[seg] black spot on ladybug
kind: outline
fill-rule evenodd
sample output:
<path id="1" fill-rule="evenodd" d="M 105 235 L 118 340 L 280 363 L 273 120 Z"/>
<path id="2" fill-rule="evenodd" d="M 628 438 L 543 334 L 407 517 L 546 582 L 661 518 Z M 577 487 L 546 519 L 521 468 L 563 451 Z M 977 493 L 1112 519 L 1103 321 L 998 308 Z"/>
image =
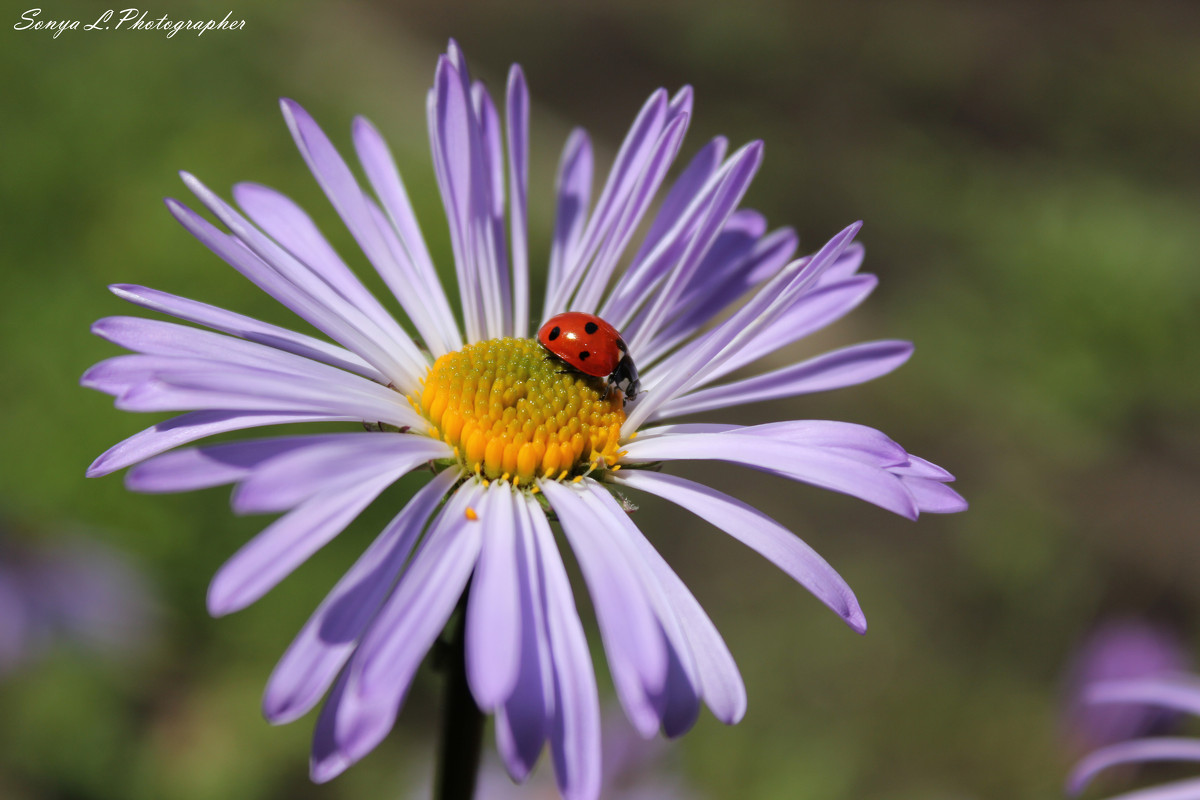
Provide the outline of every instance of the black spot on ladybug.
<path id="1" fill-rule="evenodd" d="M 560 328 L 556 326 L 550 332 L 547 337 L 549 341 L 553 341 L 559 337 L 560 333 Z"/>
<path id="2" fill-rule="evenodd" d="M 584 328 L 586 333 L 590 335 L 596 333 L 598 329 L 598 325 L 594 322 L 589 321 L 585 324 Z"/>
<path id="3" fill-rule="evenodd" d="M 584 350 L 579 353 L 579 360 L 583 361 L 589 358 L 591 354 L 590 355 L 589 351 Z"/>

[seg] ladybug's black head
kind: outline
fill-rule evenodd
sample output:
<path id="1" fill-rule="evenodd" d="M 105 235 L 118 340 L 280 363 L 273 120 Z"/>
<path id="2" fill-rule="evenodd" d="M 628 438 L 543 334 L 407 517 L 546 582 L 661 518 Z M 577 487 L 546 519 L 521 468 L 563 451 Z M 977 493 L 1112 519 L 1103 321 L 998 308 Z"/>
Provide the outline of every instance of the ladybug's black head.
<path id="1" fill-rule="evenodd" d="M 626 352 L 615 369 L 609 377 L 609 381 L 624 393 L 626 402 L 631 400 L 640 392 L 640 384 L 636 368 L 631 357 Z"/>

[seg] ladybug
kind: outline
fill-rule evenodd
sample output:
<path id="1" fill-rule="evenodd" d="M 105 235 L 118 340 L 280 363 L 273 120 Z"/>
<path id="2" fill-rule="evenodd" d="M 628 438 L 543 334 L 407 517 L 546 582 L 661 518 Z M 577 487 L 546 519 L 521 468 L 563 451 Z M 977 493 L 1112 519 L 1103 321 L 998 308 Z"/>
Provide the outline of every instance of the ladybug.
<path id="1" fill-rule="evenodd" d="M 581 312 L 565 312 L 551 318 L 538 330 L 537 341 L 552 355 L 584 374 L 605 379 L 612 385 L 624 392 L 626 401 L 632 399 L 640 389 L 637 371 L 627 347 L 620 334 L 612 325 L 597 316 Z"/>

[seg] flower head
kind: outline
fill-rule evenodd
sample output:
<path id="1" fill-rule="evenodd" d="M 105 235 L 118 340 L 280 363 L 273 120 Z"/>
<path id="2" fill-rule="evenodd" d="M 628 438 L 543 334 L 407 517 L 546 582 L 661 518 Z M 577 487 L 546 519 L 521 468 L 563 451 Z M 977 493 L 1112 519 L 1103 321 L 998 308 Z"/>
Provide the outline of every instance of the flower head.
<path id="1" fill-rule="evenodd" d="M 1175 715 L 1156 705 L 1128 703 L 1097 703 L 1092 701 L 1091 694 L 1095 685 L 1113 681 L 1142 679 L 1182 673 L 1190 663 L 1177 637 L 1164 628 L 1139 619 L 1127 618 L 1109 620 L 1092 631 L 1078 649 L 1068 670 L 1066 685 L 1067 694 L 1064 712 L 1064 733 L 1071 748 L 1080 752 L 1156 732 L 1169 723 Z"/>
<path id="2" fill-rule="evenodd" d="M 1170 712 L 1200 716 L 1200 677 L 1186 674 L 1160 674 L 1160 676 L 1100 681 L 1090 687 L 1087 698 L 1091 703 L 1155 707 Z M 1200 738 L 1155 736 L 1129 739 L 1099 748 L 1080 761 L 1068 779 L 1067 790 L 1072 795 L 1080 794 L 1099 773 L 1121 765 L 1142 764 L 1165 761 L 1200 762 Z M 1173 781 L 1156 787 L 1114 796 L 1110 800 L 1192 800 L 1200 797 L 1200 776 Z"/>
<path id="3" fill-rule="evenodd" d="M 36 661 L 50 649 L 63 645 L 78 646 L 102 655 L 122 656 L 144 645 L 154 626 L 153 596 L 143 576 L 120 555 L 90 540 L 68 538 L 53 544 L 19 546 L 0 531 L 0 677 Z"/>
<path id="4" fill-rule="evenodd" d="M 526 217 L 529 98 L 520 68 L 509 72 L 504 119 L 453 43 L 439 60 L 427 107 L 434 166 L 449 224 L 462 326 L 434 268 L 391 154 L 374 126 L 360 118 L 353 125 L 354 146 L 372 192 L 365 191 L 315 122 L 293 101 L 283 100 L 283 115 L 313 175 L 407 317 L 407 328 L 370 294 L 296 204 L 267 187 L 243 183 L 232 190 L 240 213 L 188 173 L 183 182 L 229 231 L 220 230 L 177 200 L 166 204 L 182 225 L 224 260 L 328 337 L 319 339 L 141 286 L 114 286 L 119 297 L 205 328 L 127 317 L 100 320 L 94 332 L 135 352 L 96 364 L 82 379 L 130 411 L 187 411 L 117 445 L 92 464 L 92 476 L 131 466 L 126 484 L 139 492 L 181 491 L 232 483 L 237 512 L 286 512 L 228 561 L 211 582 L 208 608 L 218 616 L 252 604 L 333 537 L 404 473 L 428 466 L 434 473 L 331 592 L 289 648 L 268 683 L 263 708 L 271 722 L 293 721 L 328 696 L 317 723 L 312 759 L 313 779 L 328 780 L 375 747 L 392 727 L 416 670 L 470 583 L 465 639 L 467 677 L 477 705 L 495 715 L 497 744 L 510 775 L 524 780 L 548 742 L 562 792 L 570 798 L 594 798 L 600 781 L 598 698 L 587 643 L 550 522 L 557 520 L 581 567 L 594 606 L 619 701 L 642 736 L 682 734 L 694 723 L 702 700 L 724 723 L 738 722 L 746 707 L 745 689 L 729 651 L 696 600 L 633 522 L 613 490 L 656 494 L 734 536 L 786 571 L 859 632 L 866 622 L 850 587 L 820 556 L 779 523 L 722 491 L 645 467 L 690 458 L 723 460 L 855 496 L 907 517 L 965 508 L 944 470 L 908 453 L 877 430 L 838 421 L 788 421 L 762 425 L 666 424 L 672 417 L 855 384 L 888 372 L 908 359 L 912 346 L 899 341 L 868 342 L 743 379 L 719 381 L 846 314 L 872 290 L 851 225 L 810 256 L 792 259 L 797 237 L 788 229 L 768 233 L 762 214 L 738 206 L 763 157 L 757 141 L 729 154 L 724 138 L 706 144 L 676 176 L 635 251 L 631 246 L 679 151 L 692 111 L 692 91 L 654 92 L 634 121 L 594 205 L 590 139 L 578 130 L 566 142 L 557 179 L 557 212 L 540 321 L 569 310 L 598 316 L 618 330 L 641 377 L 635 398 L 545 352 L 532 338 Z M 216 433 L 294 422 L 363 422 L 369 430 L 253 439 L 175 449 Z"/>

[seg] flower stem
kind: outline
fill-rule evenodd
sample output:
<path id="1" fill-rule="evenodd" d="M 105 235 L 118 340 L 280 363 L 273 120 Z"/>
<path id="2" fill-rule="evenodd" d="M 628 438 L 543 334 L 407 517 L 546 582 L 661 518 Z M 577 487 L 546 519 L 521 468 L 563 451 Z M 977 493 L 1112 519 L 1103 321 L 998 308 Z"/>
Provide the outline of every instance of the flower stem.
<path id="1" fill-rule="evenodd" d="M 470 585 L 459 600 L 457 617 L 448 641 L 444 641 L 444 667 L 447 679 L 440 747 L 440 761 L 434 797 L 440 800 L 471 800 L 474 794 L 480 760 L 484 723 L 484 716 L 474 702 L 467 680 L 465 660 L 466 603 Z"/>

